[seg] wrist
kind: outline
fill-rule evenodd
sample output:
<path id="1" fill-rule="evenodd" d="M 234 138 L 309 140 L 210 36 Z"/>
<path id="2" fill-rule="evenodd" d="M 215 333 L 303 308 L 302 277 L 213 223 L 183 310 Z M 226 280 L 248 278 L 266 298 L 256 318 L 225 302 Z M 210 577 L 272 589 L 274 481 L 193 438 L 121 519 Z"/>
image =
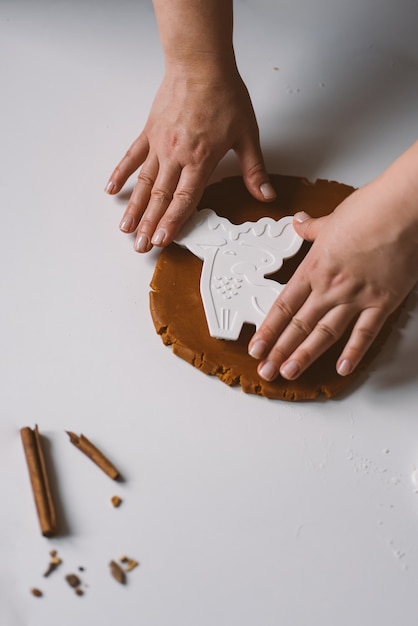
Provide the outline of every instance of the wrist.
<path id="1" fill-rule="evenodd" d="M 184 79 L 188 79 L 207 82 L 220 82 L 238 73 L 233 49 L 231 48 L 224 51 L 203 49 L 190 49 L 180 47 L 174 51 L 165 53 L 165 68 L 166 74 Z"/>
<path id="2" fill-rule="evenodd" d="M 160 36 L 165 58 L 166 68 L 170 71 L 176 71 L 196 75 L 200 73 L 219 76 L 231 71 L 235 66 L 235 57 L 233 47 L 233 11 L 232 0 L 173 0 L 167 4 L 166 0 L 153 0 Z"/>
<path id="3" fill-rule="evenodd" d="M 394 217 L 402 223 L 409 229 L 410 236 L 418 244 L 418 141 L 403 154 L 385 171 L 381 175 L 376 182 L 381 184 L 386 193 L 388 199 L 393 198 L 392 206 L 396 206 L 396 213 Z"/>

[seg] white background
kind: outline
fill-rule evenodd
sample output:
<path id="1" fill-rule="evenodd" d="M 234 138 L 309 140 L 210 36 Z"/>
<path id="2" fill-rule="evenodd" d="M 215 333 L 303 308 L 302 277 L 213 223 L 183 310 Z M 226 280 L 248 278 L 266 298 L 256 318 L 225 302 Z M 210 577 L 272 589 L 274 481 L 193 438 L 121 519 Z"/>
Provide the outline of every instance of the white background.
<path id="1" fill-rule="evenodd" d="M 139 256 L 132 251 L 133 238 L 119 233 L 118 226 L 129 192 L 113 199 L 102 193 L 109 174 L 144 124 L 164 67 L 151 2 L 129 1 L 0 0 L 1 148 L 0 334 L 0 622 L 2 626 L 144 625 L 151 626 L 302 626 L 314 624 L 329 626 L 415 624 L 418 612 L 418 497 L 413 479 L 418 460 L 417 293 L 413 293 L 397 327 L 366 378 L 341 399 L 291 405 L 247 395 L 201 373 L 172 354 L 155 333 L 149 312 L 148 290 L 157 254 Z M 418 2 L 411 0 L 242 0 L 235 3 L 235 40 L 239 67 L 253 98 L 268 166 L 272 172 L 327 178 L 358 186 L 373 178 L 416 139 L 418 132 Z M 37 423 L 46 438 L 64 533 L 51 541 L 40 536 L 18 430 Z M 116 485 L 68 443 L 65 428 L 92 438 L 120 468 L 126 481 Z M 141 561 L 123 588 L 110 577 L 107 563 L 124 553 Z M 86 595 L 77 598 L 63 579 L 81 566 Z M 54 547 L 64 563 L 48 580 L 42 576 Z M 214 177 L 238 172 L 234 158 L 226 158 Z M 116 493 L 124 499 L 121 508 L 113 509 L 108 500 Z M 41 600 L 30 596 L 33 585 L 45 591 Z"/>

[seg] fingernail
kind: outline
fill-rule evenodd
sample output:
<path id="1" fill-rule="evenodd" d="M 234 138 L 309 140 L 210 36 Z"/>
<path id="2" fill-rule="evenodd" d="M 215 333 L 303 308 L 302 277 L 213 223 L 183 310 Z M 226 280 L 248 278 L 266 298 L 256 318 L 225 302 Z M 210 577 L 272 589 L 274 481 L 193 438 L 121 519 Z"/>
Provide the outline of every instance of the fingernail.
<path id="1" fill-rule="evenodd" d="M 268 361 L 262 365 L 258 370 L 259 375 L 264 379 L 267 381 L 272 381 L 277 375 L 278 371 L 276 367 L 273 362 Z"/>
<path id="2" fill-rule="evenodd" d="M 289 361 L 289 362 L 282 366 L 280 370 L 281 375 L 286 379 L 290 380 L 296 377 L 299 373 L 300 372 L 300 368 L 299 364 L 295 361 Z"/>
<path id="3" fill-rule="evenodd" d="M 339 375 L 344 376 L 348 375 L 352 370 L 352 364 L 349 360 L 345 359 L 337 366 L 337 371 Z"/>
<path id="4" fill-rule="evenodd" d="M 158 246 L 162 245 L 166 235 L 165 231 L 162 229 L 158 229 L 154 234 L 151 241 L 154 245 Z"/>
<path id="5" fill-rule="evenodd" d="M 256 340 L 249 350 L 249 355 L 254 358 L 258 359 L 262 358 L 263 354 L 264 354 L 267 347 L 267 345 L 265 341 L 261 340 Z"/>
<path id="6" fill-rule="evenodd" d="M 261 184 L 260 189 L 260 190 L 263 196 L 266 200 L 271 200 L 276 199 L 277 195 L 274 189 L 270 183 L 268 182 Z"/>
<path id="7" fill-rule="evenodd" d="M 105 188 L 105 192 L 108 193 L 113 193 L 111 192 L 115 189 L 116 185 L 113 181 L 109 181 L 106 186 Z"/>
<path id="8" fill-rule="evenodd" d="M 123 232 L 130 232 L 132 229 L 132 225 L 133 227 L 134 220 L 133 216 L 129 215 L 126 215 L 121 221 L 119 227 Z"/>
<path id="9" fill-rule="evenodd" d="M 307 213 L 303 211 L 299 211 L 301 212 L 297 212 L 294 216 L 294 220 L 300 223 L 302 223 L 307 220 L 311 218 L 311 216 Z"/>
<path id="10" fill-rule="evenodd" d="M 147 235 L 143 233 L 140 233 L 135 242 L 134 247 L 135 251 L 140 252 L 145 252 L 148 250 L 149 244 L 149 239 Z"/>

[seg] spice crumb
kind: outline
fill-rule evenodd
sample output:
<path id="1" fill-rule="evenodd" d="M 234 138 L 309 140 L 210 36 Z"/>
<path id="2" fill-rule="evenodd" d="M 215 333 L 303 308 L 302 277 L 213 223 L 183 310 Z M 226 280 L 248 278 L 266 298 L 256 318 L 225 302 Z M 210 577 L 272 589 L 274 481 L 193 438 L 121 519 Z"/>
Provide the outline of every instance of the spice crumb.
<path id="1" fill-rule="evenodd" d="M 130 559 L 127 564 L 125 569 L 127 572 L 131 571 L 140 564 L 135 560 L 134 559 Z"/>
<path id="2" fill-rule="evenodd" d="M 40 589 L 36 588 L 32 588 L 31 590 L 31 594 L 36 597 L 41 597 L 43 596 L 43 592 Z"/>
<path id="3" fill-rule="evenodd" d="M 65 579 L 70 586 L 74 588 L 76 588 L 80 586 L 81 582 L 79 578 L 76 574 L 68 574 L 65 578 Z"/>
<path id="4" fill-rule="evenodd" d="M 109 564 L 111 574 L 115 580 L 121 584 L 126 584 L 126 575 L 124 571 L 116 562 L 112 560 Z"/>
<path id="5" fill-rule="evenodd" d="M 54 550 L 50 552 L 51 558 L 47 569 L 44 574 L 44 577 L 48 577 L 62 562 L 62 560 L 57 556 L 57 552 Z"/>
<path id="6" fill-rule="evenodd" d="M 139 563 L 137 560 L 130 558 L 125 555 L 124 555 L 119 558 L 119 561 L 125 565 L 125 571 L 128 572 L 132 571 L 133 569 L 139 565 Z"/>
<path id="7" fill-rule="evenodd" d="M 122 499 L 118 496 L 116 495 L 111 498 L 111 502 L 114 507 L 117 508 L 121 505 L 122 501 Z"/>

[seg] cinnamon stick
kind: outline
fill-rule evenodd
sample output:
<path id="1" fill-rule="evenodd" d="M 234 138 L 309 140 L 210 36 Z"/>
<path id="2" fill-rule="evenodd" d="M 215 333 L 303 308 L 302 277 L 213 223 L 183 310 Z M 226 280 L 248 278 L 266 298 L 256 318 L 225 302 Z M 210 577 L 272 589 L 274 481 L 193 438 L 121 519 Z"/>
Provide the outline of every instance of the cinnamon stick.
<path id="1" fill-rule="evenodd" d="M 49 481 L 46 469 L 46 465 L 38 425 L 33 430 L 29 427 L 25 427 L 20 430 L 21 438 L 24 450 L 37 512 L 41 529 L 42 535 L 46 537 L 51 537 L 55 535 L 57 530 L 57 523 L 55 510 Z"/>
<path id="2" fill-rule="evenodd" d="M 74 433 L 70 431 L 66 431 L 72 444 L 74 445 L 89 458 L 103 471 L 111 478 L 115 480 L 120 477 L 120 473 L 110 461 L 94 444 L 82 434 L 78 436 Z"/>

